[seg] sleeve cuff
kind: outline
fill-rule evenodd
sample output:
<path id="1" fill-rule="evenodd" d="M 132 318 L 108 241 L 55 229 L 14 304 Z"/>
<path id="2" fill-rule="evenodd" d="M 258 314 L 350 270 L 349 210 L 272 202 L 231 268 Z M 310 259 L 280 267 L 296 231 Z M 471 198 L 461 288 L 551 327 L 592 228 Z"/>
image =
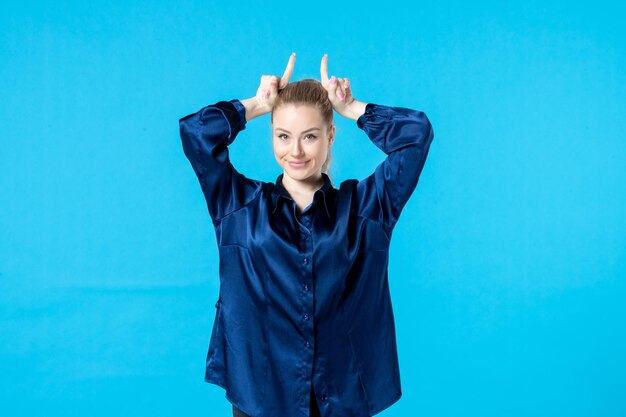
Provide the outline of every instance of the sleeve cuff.
<path id="1" fill-rule="evenodd" d="M 229 101 L 223 101 L 217 102 L 214 106 L 222 110 L 225 115 L 229 119 L 229 124 L 235 128 L 239 131 L 244 130 L 246 126 L 245 108 L 241 102 L 237 99 L 233 99 Z"/>
<path id="2" fill-rule="evenodd" d="M 240 118 L 240 124 L 241 130 L 245 129 L 246 123 L 246 110 L 245 108 L 239 99 L 233 99 L 229 101 L 235 106 Z"/>
<path id="3" fill-rule="evenodd" d="M 369 120 L 373 119 L 377 114 L 386 116 L 388 114 L 384 110 L 384 106 L 373 103 L 367 103 L 364 113 L 357 119 L 357 126 L 361 129 L 363 129 L 364 124 Z"/>

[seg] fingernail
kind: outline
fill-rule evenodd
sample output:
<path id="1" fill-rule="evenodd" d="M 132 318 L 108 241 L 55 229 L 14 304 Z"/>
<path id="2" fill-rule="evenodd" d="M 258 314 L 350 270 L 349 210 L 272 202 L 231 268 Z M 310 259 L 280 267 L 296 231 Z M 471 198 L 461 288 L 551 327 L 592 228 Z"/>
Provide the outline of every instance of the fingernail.
<path id="1" fill-rule="evenodd" d="M 330 80 L 333 84 L 334 83 L 336 82 L 336 77 L 333 75 Z"/>
<path id="2" fill-rule="evenodd" d="M 339 97 L 342 102 L 345 98 L 345 96 L 343 94 L 339 94 Z"/>

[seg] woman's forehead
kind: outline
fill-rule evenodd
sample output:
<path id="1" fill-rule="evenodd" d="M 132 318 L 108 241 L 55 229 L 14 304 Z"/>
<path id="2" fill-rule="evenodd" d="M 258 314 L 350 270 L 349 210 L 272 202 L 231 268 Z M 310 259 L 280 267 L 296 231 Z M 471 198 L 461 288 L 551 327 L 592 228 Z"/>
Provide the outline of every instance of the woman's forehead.
<path id="1" fill-rule="evenodd" d="M 301 128 L 306 129 L 312 127 L 321 127 L 324 123 L 321 112 L 316 106 L 303 104 L 301 105 L 287 104 L 281 106 L 273 111 L 273 128 L 283 128 L 289 130 L 292 128 Z"/>

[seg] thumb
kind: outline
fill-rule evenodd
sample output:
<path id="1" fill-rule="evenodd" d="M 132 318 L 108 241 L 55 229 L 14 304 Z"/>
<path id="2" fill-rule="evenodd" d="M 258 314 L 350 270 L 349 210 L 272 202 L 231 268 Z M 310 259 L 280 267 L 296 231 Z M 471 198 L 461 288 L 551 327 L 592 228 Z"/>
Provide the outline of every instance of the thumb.
<path id="1" fill-rule="evenodd" d="M 339 81 L 334 75 L 330 77 L 329 82 L 328 92 L 330 100 L 332 101 L 336 101 L 338 97 L 338 87 Z"/>
<path id="2" fill-rule="evenodd" d="M 277 78 L 273 77 L 272 77 L 269 82 L 269 86 L 267 94 L 269 96 L 275 96 L 277 93 L 277 88 L 278 82 Z"/>

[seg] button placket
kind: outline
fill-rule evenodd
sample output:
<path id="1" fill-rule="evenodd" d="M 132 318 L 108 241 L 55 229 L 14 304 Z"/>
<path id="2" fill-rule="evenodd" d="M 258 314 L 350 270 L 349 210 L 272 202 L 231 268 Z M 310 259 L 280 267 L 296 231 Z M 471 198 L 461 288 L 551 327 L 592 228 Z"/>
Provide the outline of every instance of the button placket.
<path id="1" fill-rule="evenodd" d="M 313 351 L 311 348 L 314 342 L 313 323 L 313 295 L 309 290 L 309 284 L 312 278 L 311 261 L 311 251 L 312 253 L 311 240 L 310 217 L 307 213 L 298 220 L 300 241 L 302 242 L 301 247 L 301 257 L 300 261 L 301 267 L 302 290 L 300 293 L 302 297 L 302 313 L 301 317 L 306 336 L 304 338 L 304 348 L 308 351 L 307 355 L 309 360 L 313 360 Z"/>
<path id="2" fill-rule="evenodd" d="M 303 278 L 302 282 L 303 296 L 307 298 L 307 292 L 309 291 L 309 287 L 308 282 L 312 280 L 311 265 L 310 250 L 311 246 L 309 241 L 311 237 L 311 233 L 310 230 L 303 226 L 301 226 L 300 231 L 301 241 L 303 242 L 302 249 L 302 253 L 303 251 L 301 262 L 302 266 L 302 274 Z"/>

